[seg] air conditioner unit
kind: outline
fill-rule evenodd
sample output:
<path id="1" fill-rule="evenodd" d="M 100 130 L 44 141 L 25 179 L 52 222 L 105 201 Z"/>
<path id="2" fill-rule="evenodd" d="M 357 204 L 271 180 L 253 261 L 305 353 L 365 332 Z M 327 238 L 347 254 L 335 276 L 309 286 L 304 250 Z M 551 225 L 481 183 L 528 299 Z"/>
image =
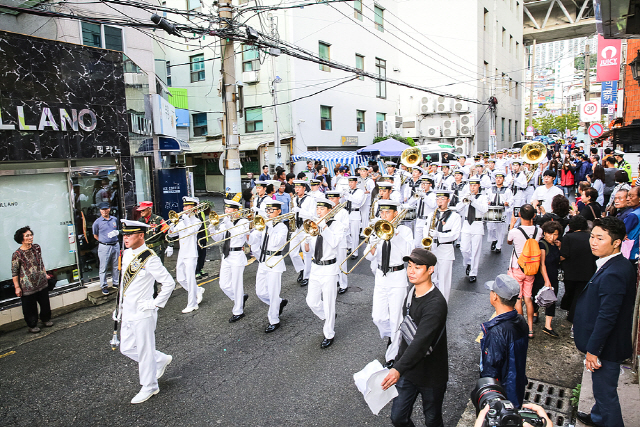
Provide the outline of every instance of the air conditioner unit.
<path id="1" fill-rule="evenodd" d="M 465 115 L 460 115 L 459 120 L 459 136 L 470 136 L 474 135 L 474 114 L 463 114 Z"/>
<path id="2" fill-rule="evenodd" d="M 243 83 L 248 84 L 258 83 L 259 81 L 259 70 L 255 70 L 257 71 L 246 71 L 242 73 L 242 77 Z"/>
<path id="3" fill-rule="evenodd" d="M 435 103 L 433 99 L 431 97 L 425 96 L 421 98 L 420 103 L 420 114 L 431 114 L 435 112 L 435 108 L 434 107 Z"/>
<path id="4" fill-rule="evenodd" d="M 468 154 L 470 150 L 469 149 L 469 139 L 467 138 L 456 138 L 454 142 L 455 149 L 457 153 L 464 154 Z"/>
<path id="5" fill-rule="evenodd" d="M 469 110 L 468 103 L 465 101 L 454 99 L 453 102 L 453 111 L 458 113 L 463 112 L 468 112 Z"/>
<path id="6" fill-rule="evenodd" d="M 439 138 L 442 136 L 441 127 L 439 126 L 428 126 L 427 128 L 426 137 L 431 138 Z"/>
<path id="7" fill-rule="evenodd" d="M 388 121 L 378 121 L 376 124 L 376 136 L 381 137 L 387 136 L 387 135 L 395 133 L 395 131 L 394 122 Z"/>
<path id="8" fill-rule="evenodd" d="M 443 121 L 442 134 L 443 137 L 446 137 L 451 138 L 457 136 L 458 132 L 457 131 L 457 120 L 448 119 Z"/>
<path id="9" fill-rule="evenodd" d="M 397 116 L 395 116 L 395 128 L 400 128 L 402 125 L 403 121 L 403 117 Z"/>
<path id="10" fill-rule="evenodd" d="M 442 96 L 438 96 L 436 100 L 436 103 L 435 108 L 437 113 L 450 113 L 452 110 L 452 100 L 453 99 Z"/>

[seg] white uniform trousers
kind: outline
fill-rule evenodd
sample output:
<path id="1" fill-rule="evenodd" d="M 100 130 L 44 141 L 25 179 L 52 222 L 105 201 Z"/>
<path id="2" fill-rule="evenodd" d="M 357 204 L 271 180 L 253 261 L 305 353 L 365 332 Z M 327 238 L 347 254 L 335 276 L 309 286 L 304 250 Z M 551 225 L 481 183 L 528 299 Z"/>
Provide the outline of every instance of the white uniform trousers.
<path id="1" fill-rule="evenodd" d="M 470 276 L 477 276 L 480 256 L 480 252 L 482 240 L 482 235 L 477 234 L 461 233 L 461 238 L 460 249 L 463 256 L 463 261 L 464 265 L 471 265 Z"/>
<path id="2" fill-rule="evenodd" d="M 451 289 L 453 260 L 441 260 L 439 259 L 436 264 L 434 273 L 432 277 L 435 277 L 436 281 L 436 286 L 441 292 L 445 298 L 448 304 Z"/>
<path id="3" fill-rule="evenodd" d="M 178 262 L 176 266 L 176 277 L 181 286 L 188 292 L 188 301 L 187 308 L 198 307 L 197 299 L 199 291 L 195 275 L 195 271 L 197 262 L 197 258 L 187 257 L 189 258 L 178 259 Z"/>
<path id="4" fill-rule="evenodd" d="M 269 306 L 268 315 L 269 324 L 277 324 L 280 322 L 279 315 L 280 304 L 282 300 L 280 297 L 281 285 L 281 272 L 259 270 L 256 275 L 256 294 L 259 299 Z"/>
<path id="5" fill-rule="evenodd" d="M 142 391 L 152 391 L 158 389 L 157 372 L 157 366 L 160 366 L 168 361 L 169 356 L 161 352 L 156 350 L 155 341 L 155 332 L 157 317 L 157 309 L 153 316 L 133 321 L 126 321 L 122 324 L 120 333 L 121 337 L 120 349 L 121 353 L 138 363 L 140 384 L 143 388 Z"/>
<path id="6" fill-rule="evenodd" d="M 224 259 L 221 262 L 220 269 L 219 284 L 221 289 L 234 303 L 232 311 L 232 315 L 239 315 L 243 313 L 244 294 L 243 281 L 244 266 L 233 266 Z"/>
<path id="7" fill-rule="evenodd" d="M 335 321 L 337 289 L 336 285 L 337 275 L 331 275 L 325 276 L 323 275 L 315 275 L 309 280 L 308 291 L 306 301 L 309 307 L 318 318 L 325 321 L 323 329 L 324 338 L 331 339 L 334 337 L 335 333 L 334 329 L 335 325 Z"/>
<path id="8" fill-rule="evenodd" d="M 417 218 L 415 221 L 414 240 L 414 246 L 417 248 L 422 248 L 422 245 L 421 240 L 423 239 L 424 235 L 424 227 L 426 223 L 426 219 L 421 219 Z"/>
<path id="9" fill-rule="evenodd" d="M 407 287 L 390 287 L 382 285 L 375 285 L 374 289 L 372 309 L 372 318 L 379 331 L 381 338 L 387 337 L 391 337 L 391 343 L 387 348 L 385 356 L 386 361 L 394 360 L 398 352 L 401 336 L 399 328 L 403 318 L 403 306 L 407 291 Z M 407 274 L 404 270 L 396 272 L 388 273 L 385 279 L 390 278 L 397 274 Z M 382 271 L 377 269 L 376 276 L 376 283 L 382 278 Z"/>
<path id="10" fill-rule="evenodd" d="M 294 268 L 297 274 L 304 269 L 306 272 L 306 264 L 305 264 L 307 256 L 305 252 L 303 251 L 305 258 L 305 262 L 300 256 L 300 252 L 299 248 L 300 244 L 305 237 L 305 233 L 300 233 L 295 239 L 290 242 L 289 250 L 294 247 L 298 248 L 292 251 L 291 251 L 289 255 Z M 297 229 L 294 234 L 301 230 Z"/>
<path id="11" fill-rule="evenodd" d="M 502 222 L 498 223 L 488 222 L 487 225 L 487 241 L 490 242 L 497 241 L 496 248 L 501 250 L 504 239 L 506 232 L 508 222 Z M 507 218 L 510 222 L 511 213 L 507 213 Z"/>
<path id="12" fill-rule="evenodd" d="M 370 212 L 371 206 L 371 202 L 367 203 L 369 204 L 364 204 L 360 209 L 361 219 L 360 224 L 360 228 L 362 229 L 366 227 L 368 225 L 369 221 Z"/>
<path id="13" fill-rule="evenodd" d="M 341 263 L 343 261 L 347 258 L 348 251 L 346 246 L 340 245 L 337 249 L 337 262 Z M 341 289 L 345 289 L 348 288 L 348 276 L 341 271 L 338 276 L 338 281 Z M 348 263 L 344 263 L 346 264 L 342 267 L 346 270 L 348 269 Z"/>
<path id="14" fill-rule="evenodd" d="M 353 253 L 352 252 L 358 245 L 360 241 L 359 239 L 360 233 L 360 223 L 361 223 L 359 218 L 354 220 L 350 218 L 349 224 L 350 228 L 350 238 L 349 247 L 350 251 L 349 252 L 357 256 L 358 254 L 357 252 Z"/>

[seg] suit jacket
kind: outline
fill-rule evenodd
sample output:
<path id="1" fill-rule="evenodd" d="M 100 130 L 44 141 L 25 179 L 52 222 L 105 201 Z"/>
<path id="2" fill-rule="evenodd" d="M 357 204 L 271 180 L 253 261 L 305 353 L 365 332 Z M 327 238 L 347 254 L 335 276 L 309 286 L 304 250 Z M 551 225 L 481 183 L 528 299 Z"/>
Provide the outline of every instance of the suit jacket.
<path id="1" fill-rule="evenodd" d="M 588 352 L 604 360 L 615 362 L 620 362 L 632 356 L 632 324 L 636 287 L 636 272 L 630 261 L 621 255 L 617 255 L 606 262 L 594 275 L 578 298 L 574 320 L 574 334 L 576 346 L 582 352 Z"/>
<path id="2" fill-rule="evenodd" d="M 560 250 L 561 256 L 566 257 L 562 264 L 566 280 L 579 281 L 588 281 L 593 277 L 597 267 L 595 261 L 597 258 L 591 252 L 589 241 L 590 233 L 587 231 L 579 231 L 565 234 L 562 239 L 562 245 Z"/>

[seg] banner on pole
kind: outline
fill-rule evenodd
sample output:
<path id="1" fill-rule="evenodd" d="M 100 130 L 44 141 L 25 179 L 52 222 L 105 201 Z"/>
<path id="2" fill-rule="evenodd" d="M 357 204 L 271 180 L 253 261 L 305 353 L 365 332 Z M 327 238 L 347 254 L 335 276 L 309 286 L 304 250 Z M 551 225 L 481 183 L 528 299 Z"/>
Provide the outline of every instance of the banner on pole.
<path id="1" fill-rule="evenodd" d="M 596 81 L 599 82 L 618 80 L 620 75 L 621 40 L 609 39 L 605 39 L 602 35 L 598 35 L 597 75 Z M 585 69 L 589 68 L 588 64 L 585 64 Z"/>

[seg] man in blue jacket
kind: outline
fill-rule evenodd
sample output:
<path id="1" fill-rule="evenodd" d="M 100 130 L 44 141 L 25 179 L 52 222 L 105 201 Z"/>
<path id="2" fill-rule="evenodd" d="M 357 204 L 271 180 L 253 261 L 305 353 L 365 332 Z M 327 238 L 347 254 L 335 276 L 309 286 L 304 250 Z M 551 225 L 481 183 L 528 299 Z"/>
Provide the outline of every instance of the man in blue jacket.
<path id="1" fill-rule="evenodd" d="M 525 374 L 528 345 L 528 325 L 521 315 L 514 308 L 520 292 L 520 287 L 517 281 L 506 274 L 499 274 L 494 281 L 488 282 L 484 285 L 490 290 L 490 302 L 496 311 L 496 316 L 481 325 L 483 334 L 481 342 L 480 378 L 490 377 L 499 380 L 506 392 L 506 398 L 519 408 L 522 406 L 526 387 L 528 381 Z"/>
<path id="2" fill-rule="evenodd" d="M 626 233 L 624 222 L 614 216 L 595 220 L 590 239 L 591 252 L 598 258 L 596 272 L 578 298 L 574 320 L 574 337 L 577 349 L 586 353 L 585 367 L 592 373 L 592 385 L 595 402 L 590 414 L 578 412 L 577 417 L 583 423 L 589 426 L 614 427 L 624 427 L 617 389 L 621 362 L 632 356 L 632 333 L 633 313 L 636 289 L 636 273 L 630 261 L 621 255 L 620 247 Z"/>

